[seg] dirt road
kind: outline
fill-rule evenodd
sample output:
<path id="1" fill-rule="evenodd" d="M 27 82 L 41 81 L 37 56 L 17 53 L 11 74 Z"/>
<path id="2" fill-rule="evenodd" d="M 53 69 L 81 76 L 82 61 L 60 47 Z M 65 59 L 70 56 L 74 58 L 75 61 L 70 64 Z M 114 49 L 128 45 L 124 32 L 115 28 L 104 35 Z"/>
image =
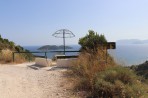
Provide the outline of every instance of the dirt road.
<path id="1" fill-rule="evenodd" d="M 35 63 L 24 63 L 26 64 L 14 65 L 0 65 L 0 98 L 76 98 L 71 96 L 71 91 L 67 86 L 69 82 L 66 82 L 66 78 L 63 73 L 67 70 L 67 69 L 52 67 L 41 68 L 36 66 L 31 66 Z"/>

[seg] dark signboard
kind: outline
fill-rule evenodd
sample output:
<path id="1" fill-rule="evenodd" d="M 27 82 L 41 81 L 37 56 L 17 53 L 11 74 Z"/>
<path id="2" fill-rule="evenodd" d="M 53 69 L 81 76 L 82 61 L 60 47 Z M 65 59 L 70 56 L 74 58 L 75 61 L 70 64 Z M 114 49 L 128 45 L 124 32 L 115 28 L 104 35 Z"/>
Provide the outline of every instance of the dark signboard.
<path id="1" fill-rule="evenodd" d="M 116 43 L 114 42 L 108 42 L 107 45 L 107 49 L 116 49 Z"/>

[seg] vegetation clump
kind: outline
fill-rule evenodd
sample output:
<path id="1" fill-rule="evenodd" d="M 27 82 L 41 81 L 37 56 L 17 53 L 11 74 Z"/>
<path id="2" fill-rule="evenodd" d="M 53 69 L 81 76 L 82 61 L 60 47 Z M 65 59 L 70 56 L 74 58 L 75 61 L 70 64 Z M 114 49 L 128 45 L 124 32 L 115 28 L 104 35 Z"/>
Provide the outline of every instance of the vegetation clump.
<path id="1" fill-rule="evenodd" d="M 144 98 L 148 97 L 147 94 L 148 88 L 147 84 L 146 84 L 141 81 L 142 79 L 142 77 L 137 76 L 134 71 L 128 68 L 123 67 L 118 65 L 114 62 L 113 58 L 108 55 L 107 60 L 106 58 L 106 54 L 104 46 L 100 46 L 100 43 L 96 44 L 90 45 L 82 44 L 81 42 L 85 43 L 84 39 L 90 35 L 86 35 L 85 37 L 80 39 L 79 42 L 80 43 L 81 43 L 83 51 L 81 52 L 77 61 L 73 64 L 72 68 L 72 72 L 74 75 L 77 81 L 75 85 L 76 90 L 81 91 L 86 91 L 88 96 L 91 98 Z M 93 35 L 95 36 L 90 36 L 93 38 L 99 35 Z M 93 49 L 91 47 L 94 45 L 95 45 Z M 107 42 L 103 40 L 102 42 Z M 96 42 L 91 42 L 94 43 L 98 43 Z M 83 42 L 82 40 L 83 38 Z"/>
<path id="2" fill-rule="evenodd" d="M 81 45 L 81 49 L 82 51 L 85 50 L 90 50 L 97 51 L 98 49 L 96 48 L 100 48 L 98 47 L 102 46 L 107 43 L 107 41 L 104 35 L 100 34 L 102 35 L 97 34 L 97 32 L 95 32 L 92 30 L 87 31 L 90 33 L 86 35 L 86 36 L 79 39 L 79 44 Z"/>
<path id="3" fill-rule="evenodd" d="M 147 91 L 146 93 L 147 89 L 146 87 L 148 87 L 147 85 L 142 83 L 140 77 L 136 76 L 136 74 L 131 70 L 130 69 L 119 66 L 115 66 L 117 67 L 108 68 L 104 71 L 98 72 L 94 83 L 94 87 L 93 91 L 92 96 L 96 98 L 101 97 L 106 98 L 104 97 L 110 98 L 114 97 L 123 98 L 135 98 L 146 97 Z"/>
<path id="4" fill-rule="evenodd" d="M 18 45 L 15 45 L 15 43 L 11 41 L 10 41 L 7 39 L 2 38 L 0 34 L 0 62 L 3 63 L 10 63 L 14 60 L 12 58 L 13 52 L 29 52 L 29 50 L 26 50 L 22 47 Z M 29 60 L 33 60 L 34 58 L 32 54 L 30 53 L 26 53 L 24 54 L 16 54 L 15 57 L 15 62 L 18 63 L 24 62 Z"/>
<path id="5" fill-rule="evenodd" d="M 144 62 L 143 64 L 135 65 L 131 66 L 130 68 L 134 70 L 137 74 L 138 75 L 142 76 L 146 79 L 148 79 L 148 61 Z"/>

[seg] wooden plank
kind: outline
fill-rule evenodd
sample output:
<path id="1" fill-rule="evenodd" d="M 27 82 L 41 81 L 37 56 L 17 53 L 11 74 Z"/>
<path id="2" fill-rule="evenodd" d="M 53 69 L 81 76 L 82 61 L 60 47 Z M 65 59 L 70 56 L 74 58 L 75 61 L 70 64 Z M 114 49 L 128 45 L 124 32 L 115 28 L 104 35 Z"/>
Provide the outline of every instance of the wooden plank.
<path id="1" fill-rule="evenodd" d="M 77 55 L 74 55 L 70 56 L 56 56 L 56 59 L 60 59 L 73 58 L 78 58 L 78 56 Z"/>

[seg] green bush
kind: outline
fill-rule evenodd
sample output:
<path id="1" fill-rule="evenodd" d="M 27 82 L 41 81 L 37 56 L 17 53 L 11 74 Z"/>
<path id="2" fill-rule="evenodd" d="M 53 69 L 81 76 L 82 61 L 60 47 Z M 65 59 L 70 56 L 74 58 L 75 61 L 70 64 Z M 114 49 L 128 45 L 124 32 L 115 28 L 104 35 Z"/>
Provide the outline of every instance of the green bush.
<path id="1" fill-rule="evenodd" d="M 145 95 L 146 95 L 146 87 L 148 86 L 141 83 L 141 79 L 132 71 L 130 69 L 119 66 L 117 67 L 109 68 L 104 71 L 100 72 L 99 71 L 96 77 L 94 84 L 95 85 L 94 88 L 92 95 L 92 96 L 96 98 L 101 97 L 107 97 L 105 98 L 112 97 L 116 97 L 114 96 L 121 98 L 139 98 Z"/>
<path id="2" fill-rule="evenodd" d="M 86 35 L 86 36 L 79 39 L 79 43 L 81 46 L 82 47 L 81 50 L 90 50 L 97 51 L 98 49 L 99 46 L 100 48 L 100 45 L 108 43 L 107 42 L 107 41 L 104 35 L 101 34 L 101 35 L 98 34 L 92 30 L 89 30 L 89 34 Z"/>
<path id="3" fill-rule="evenodd" d="M 139 75 L 142 76 L 146 79 L 148 79 L 148 61 L 144 62 L 143 64 L 135 65 L 131 66 L 130 68 L 136 72 L 138 76 Z"/>

